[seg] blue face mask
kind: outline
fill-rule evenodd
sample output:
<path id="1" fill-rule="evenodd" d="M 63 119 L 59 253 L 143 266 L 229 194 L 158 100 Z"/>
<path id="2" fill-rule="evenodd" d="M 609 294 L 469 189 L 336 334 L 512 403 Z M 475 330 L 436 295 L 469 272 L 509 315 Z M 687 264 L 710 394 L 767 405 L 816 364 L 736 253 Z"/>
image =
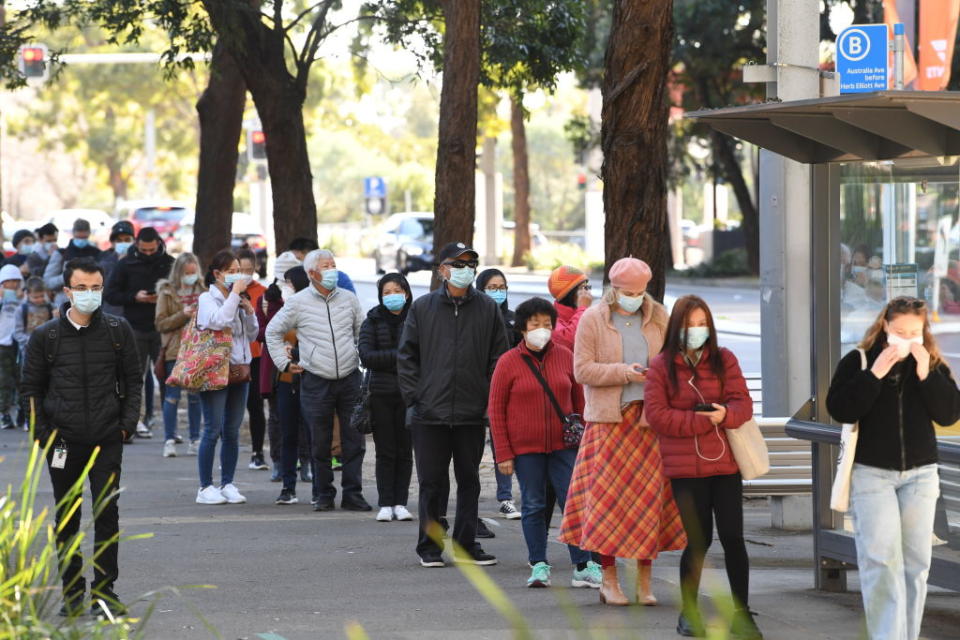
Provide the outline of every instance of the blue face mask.
<path id="1" fill-rule="evenodd" d="M 101 305 L 102 301 L 102 291 L 97 291 L 88 290 L 84 291 L 72 291 L 73 296 L 72 305 L 78 312 L 85 314 L 91 314 L 97 310 Z"/>
<path id="2" fill-rule="evenodd" d="M 15 302 L 19 300 L 18 296 L 18 292 L 16 290 L 4 288 L 3 293 L 3 302 Z"/>
<path id="3" fill-rule="evenodd" d="M 125 255 L 133 244 L 132 242 L 117 242 L 115 245 L 115 250 L 118 255 Z"/>
<path id="4" fill-rule="evenodd" d="M 507 291 L 503 290 L 485 290 L 485 293 L 495 301 L 498 305 L 502 305 L 507 299 Z"/>
<path id="5" fill-rule="evenodd" d="M 199 278 L 198 274 L 190 274 L 182 276 L 182 283 L 187 286 L 192 286 L 196 284 Z"/>
<path id="6" fill-rule="evenodd" d="M 383 305 L 390 311 L 399 311 L 405 306 L 407 299 L 406 294 L 391 294 L 383 296 Z"/>
<path id="7" fill-rule="evenodd" d="M 699 350 L 706 342 L 710 335 L 708 327 L 690 327 L 681 330 L 680 335 L 681 342 L 686 345 L 687 350 Z"/>
<path id="8" fill-rule="evenodd" d="M 21 255 L 28 255 L 34 252 L 35 243 L 21 243 L 18 249 L 18 253 Z"/>
<path id="9" fill-rule="evenodd" d="M 634 313 L 640 309 L 644 300 L 645 293 L 635 297 L 629 296 L 621 295 L 618 296 L 618 303 L 621 308 L 629 313 Z"/>
<path id="10" fill-rule="evenodd" d="M 73 243 L 75 247 L 80 248 L 86 248 L 89 244 L 89 240 L 85 238 L 73 238 Z"/>
<path id="11" fill-rule="evenodd" d="M 322 278 L 320 285 L 325 289 L 331 291 L 337 287 L 339 277 L 339 273 L 337 269 L 330 269 L 322 271 Z"/>
<path id="12" fill-rule="evenodd" d="M 229 287 L 235 283 L 242 280 L 246 278 L 245 274 L 239 273 L 227 273 L 224 278 L 224 282 L 227 287 Z"/>
<path id="13" fill-rule="evenodd" d="M 448 280 L 453 286 L 459 289 L 464 289 L 470 286 L 474 281 L 476 274 L 475 270 L 469 267 L 457 268 L 450 267 L 450 276 Z"/>

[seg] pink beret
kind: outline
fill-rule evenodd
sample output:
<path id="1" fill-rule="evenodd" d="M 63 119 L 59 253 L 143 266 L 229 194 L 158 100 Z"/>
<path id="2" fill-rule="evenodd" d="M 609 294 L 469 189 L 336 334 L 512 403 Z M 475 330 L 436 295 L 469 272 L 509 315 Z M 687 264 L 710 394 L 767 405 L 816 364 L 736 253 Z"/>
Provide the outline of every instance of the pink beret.
<path id="1" fill-rule="evenodd" d="M 614 263 L 610 269 L 609 274 L 610 282 L 614 287 L 631 291 L 640 291 L 645 290 L 652 277 L 652 273 L 650 268 L 644 261 L 631 257 L 627 257 L 619 260 Z"/>

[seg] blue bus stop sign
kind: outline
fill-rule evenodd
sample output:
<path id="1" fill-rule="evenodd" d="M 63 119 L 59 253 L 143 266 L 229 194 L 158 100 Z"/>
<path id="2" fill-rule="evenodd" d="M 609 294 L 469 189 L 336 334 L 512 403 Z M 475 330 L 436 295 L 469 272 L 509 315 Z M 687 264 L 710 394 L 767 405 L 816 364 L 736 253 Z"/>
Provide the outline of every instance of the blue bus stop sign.
<path id="1" fill-rule="evenodd" d="M 368 199 L 383 199 L 387 197 L 387 188 L 386 183 L 383 178 L 374 176 L 364 178 L 364 197 Z"/>
<path id="2" fill-rule="evenodd" d="M 836 67 L 840 77 L 840 93 L 844 94 L 883 91 L 889 89 L 888 70 L 889 59 L 888 46 L 888 27 L 884 23 L 875 25 L 854 25 L 847 28 L 841 33 L 836 42 Z"/>

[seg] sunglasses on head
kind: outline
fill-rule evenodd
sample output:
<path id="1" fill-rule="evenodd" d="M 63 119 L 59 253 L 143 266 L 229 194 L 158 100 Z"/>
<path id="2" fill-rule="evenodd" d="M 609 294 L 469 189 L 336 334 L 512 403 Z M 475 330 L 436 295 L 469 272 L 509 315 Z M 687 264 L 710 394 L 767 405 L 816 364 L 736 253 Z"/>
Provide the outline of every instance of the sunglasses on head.
<path id="1" fill-rule="evenodd" d="M 450 267 L 459 269 L 464 268 L 469 268 L 476 269 L 480 263 L 476 260 L 462 261 L 458 260 L 456 261 L 448 262 L 443 264 Z"/>

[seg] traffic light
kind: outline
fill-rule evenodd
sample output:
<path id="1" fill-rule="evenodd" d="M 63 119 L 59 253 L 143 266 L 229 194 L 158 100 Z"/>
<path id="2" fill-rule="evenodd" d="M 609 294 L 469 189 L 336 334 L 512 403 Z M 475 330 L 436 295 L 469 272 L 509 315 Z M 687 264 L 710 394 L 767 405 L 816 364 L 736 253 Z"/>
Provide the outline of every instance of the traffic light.
<path id="1" fill-rule="evenodd" d="M 48 76 L 47 63 L 47 47 L 44 45 L 29 45 L 20 48 L 19 63 L 20 70 L 23 76 L 27 79 L 38 79 L 42 81 L 46 80 Z"/>
<path id="2" fill-rule="evenodd" d="M 266 135 L 262 130 L 256 129 L 249 130 L 247 151 L 249 160 L 253 162 L 264 162 L 267 160 L 266 145 Z"/>
<path id="3" fill-rule="evenodd" d="M 577 179 L 578 189 L 582 191 L 586 190 L 587 182 L 587 176 L 583 173 L 579 173 Z"/>

